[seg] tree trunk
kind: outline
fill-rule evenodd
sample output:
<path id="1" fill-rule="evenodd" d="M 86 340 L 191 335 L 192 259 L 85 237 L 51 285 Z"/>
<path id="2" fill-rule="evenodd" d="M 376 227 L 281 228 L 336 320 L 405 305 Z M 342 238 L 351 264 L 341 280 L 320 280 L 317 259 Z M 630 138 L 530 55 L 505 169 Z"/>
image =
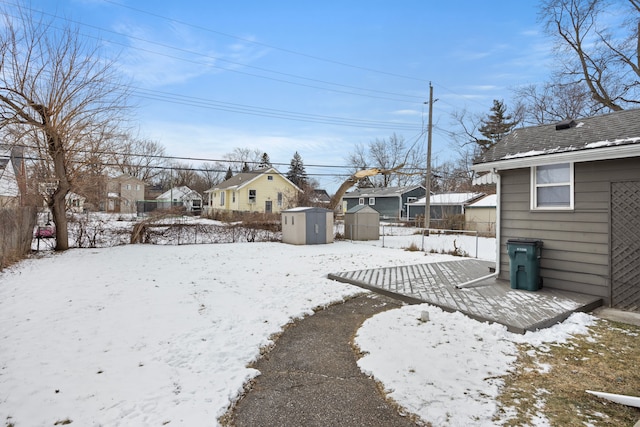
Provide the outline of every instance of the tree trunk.
<path id="1" fill-rule="evenodd" d="M 60 140 L 56 134 L 49 134 L 48 137 L 50 155 L 53 161 L 54 171 L 55 176 L 58 181 L 57 188 L 51 196 L 49 203 L 55 225 L 56 233 L 56 251 L 63 251 L 69 249 L 68 236 L 68 227 L 66 215 L 66 196 L 69 192 L 71 187 L 67 177 L 65 162 L 65 153 Z"/>

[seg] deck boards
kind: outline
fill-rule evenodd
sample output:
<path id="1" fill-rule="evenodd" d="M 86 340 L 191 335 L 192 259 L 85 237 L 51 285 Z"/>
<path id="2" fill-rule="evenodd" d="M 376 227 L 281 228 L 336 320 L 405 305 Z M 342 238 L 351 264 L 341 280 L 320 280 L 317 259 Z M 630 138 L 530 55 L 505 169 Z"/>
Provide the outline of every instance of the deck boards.
<path id="1" fill-rule="evenodd" d="M 474 259 L 459 260 L 403 266 L 396 266 L 328 274 L 330 279 L 352 284 L 411 303 L 428 303 L 449 311 L 459 311 L 475 319 L 503 324 L 512 332 L 523 333 L 528 330 L 534 330 L 547 327 L 565 319 L 574 311 L 589 311 L 602 304 L 602 299 L 593 296 L 544 288 L 535 292 L 511 289 L 508 282 L 494 279 L 488 279 L 461 289 L 455 286 L 489 275 L 489 267 L 495 266 L 493 262 Z"/>

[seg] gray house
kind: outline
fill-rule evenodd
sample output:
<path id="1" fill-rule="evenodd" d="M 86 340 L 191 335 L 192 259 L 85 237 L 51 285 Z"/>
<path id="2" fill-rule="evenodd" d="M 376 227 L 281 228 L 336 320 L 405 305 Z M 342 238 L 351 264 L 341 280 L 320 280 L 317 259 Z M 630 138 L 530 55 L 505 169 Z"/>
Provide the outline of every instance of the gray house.
<path id="1" fill-rule="evenodd" d="M 473 167 L 476 172 L 492 171 L 498 174 L 497 191 L 497 225 L 496 230 L 498 245 L 497 264 L 498 278 L 509 279 L 509 258 L 505 244 L 509 238 L 530 238 L 543 240 L 543 248 L 540 262 L 540 272 L 545 287 L 574 291 L 601 297 L 606 304 L 621 309 L 640 311 L 640 109 L 623 111 L 584 119 L 570 120 L 555 124 L 517 129 L 477 159 Z"/>
<path id="2" fill-rule="evenodd" d="M 463 193 L 448 193 L 432 194 L 430 198 L 430 222 L 436 225 L 441 224 L 453 217 L 459 215 L 464 215 L 466 206 L 482 198 L 486 194 L 482 193 L 465 192 Z M 424 217 L 426 205 L 426 196 L 413 202 L 407 203 L 407 215 L 408 219 L 414 219 L 418 216 Z"/>
<path id="3" fill-rule="evenodd" d="M 343 197 L 343 212 L 348 211 L 354 207 L 360 205 L 368 205 L 379 213 L 381 219 L 399 219 L 406 218 L 406 204 L 413 202 L 426 195 L 426 190 L 424 186 L 420 185 L 414 186 L 395 187 L 377 188 L 359 188 L 351 192 L 346 193 Z"/>

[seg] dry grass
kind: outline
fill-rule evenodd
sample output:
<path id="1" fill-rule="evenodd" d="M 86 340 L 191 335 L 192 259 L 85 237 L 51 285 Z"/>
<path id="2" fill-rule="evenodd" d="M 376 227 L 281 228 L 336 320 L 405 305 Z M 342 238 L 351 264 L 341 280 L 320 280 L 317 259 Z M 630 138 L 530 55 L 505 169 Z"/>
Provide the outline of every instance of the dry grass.
<path id="1" fill-rule="evenodd" d="M 504 425 L 509 426 L 518 426 L 532 424 L 536 414 L 541 414 L 548 419 L 552 426 L 633 426 L 640 418 L 640 409 L 609 402 L 589 394 L 584 390 L 592 390 L 627 395 L 640 396 L 640 327 L 599 320 L 591 329 L 591 335 L 574 337 L 565 344 L 536 347 L 525 345 L 520 346 L 520 355 L 515 369 L 505 380 L 505 386 L 498 400 L 501 407 L 500 419 L 510 418 Z"/>

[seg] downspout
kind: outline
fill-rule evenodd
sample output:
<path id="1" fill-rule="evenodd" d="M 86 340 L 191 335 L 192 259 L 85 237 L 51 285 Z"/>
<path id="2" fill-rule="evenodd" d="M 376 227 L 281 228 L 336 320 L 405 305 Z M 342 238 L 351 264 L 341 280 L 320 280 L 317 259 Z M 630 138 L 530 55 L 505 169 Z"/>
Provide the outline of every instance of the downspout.
<path id="1" fill-rule="evenodd" d="M 491 172 L 496 175 L 496 243 L 496 260 L 495 271 L 491 274 L 456 285 L 456 289 L 460 289 L 470 287 L 480 282 L 493 278 L 497 278 L 500 273 L 500 250 L 501 246 L 500 242 L 501 228 L 500 224 L 501 212 L 501 176 L 495 169 Z"/>

